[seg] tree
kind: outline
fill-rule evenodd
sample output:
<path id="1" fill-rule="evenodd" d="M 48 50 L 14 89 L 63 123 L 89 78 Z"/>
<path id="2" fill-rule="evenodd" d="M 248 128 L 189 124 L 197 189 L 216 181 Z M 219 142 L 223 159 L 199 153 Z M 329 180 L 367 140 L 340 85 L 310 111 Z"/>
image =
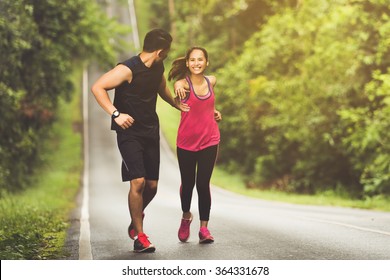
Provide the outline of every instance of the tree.
<path id="1" fill-rule="evenodd" d="M 55 0 L 42 1 L 32 0 L 1 0 L 0 5 L 0 66 L 0 105 L 2 109 L 0 125 L 0 189 L 16 190 L 24 186 L 40 159 L 39 152 L 42 139 L 46 138 L 49 132 L 51 124 L 55 118 L 59 98 L 67 99 L 73 90 L 73 85 L 70 79 L 73 69 L 82 66 L 84 61 L 93 58 L 97 58 L 103 63 L 112 62 L 114 58 L 115 44 L 118 33 L 124 31 L 114 21 L 107 18 L 97 4 L 84 0 L 59 1 Z"/>

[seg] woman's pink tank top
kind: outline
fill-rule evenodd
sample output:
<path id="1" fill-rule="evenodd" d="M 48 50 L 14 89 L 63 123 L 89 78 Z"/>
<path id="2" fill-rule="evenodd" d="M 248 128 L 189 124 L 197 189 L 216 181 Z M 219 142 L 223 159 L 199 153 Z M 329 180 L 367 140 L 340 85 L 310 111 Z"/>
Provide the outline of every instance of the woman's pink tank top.
<path id="1" fill-rule="evenodd" d="M 220 140 L 220 134 L 217 122 L 214 118 L 215 101 L 215 97 L 213 89 L 207 77 L 204 77 L 208 84 L 209 93 L 204 96 L 200 96 L 196 95 L 193 86 L 189 77 L 185 77 L 190 87 L 190 94 L 181 102 L 188 104 L 190 108 L 190 112 L 181 112 L 181 118 L 177 138 L 177 147 L 190 151 L 197 151 L 205 149 L 205 148 L 219 144 Z"/>

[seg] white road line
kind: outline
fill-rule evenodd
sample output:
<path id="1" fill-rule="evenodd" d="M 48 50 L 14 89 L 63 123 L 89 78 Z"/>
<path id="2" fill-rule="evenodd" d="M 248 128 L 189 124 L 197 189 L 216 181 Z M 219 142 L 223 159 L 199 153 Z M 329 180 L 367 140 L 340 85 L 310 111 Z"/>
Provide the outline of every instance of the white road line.
<path id="1" fill-rule="evenodd" d="M 331 224 L 355 229 L 367 232 L 377 233 L 380 234 L 390 236 L 390 232 L 383 231 L 379 230 L 362 227 L 357 226 L 349 224 L 338 222 L 313 218 L 303 218 L 307 220 L 315 221 L 323 223 Z"/>
<path id="2" fill-rule="evenodd" d="M 80 223 L 79 251 L 79 260 L 89 260 L 93 259 L 92 256 L 90 238 L 89 209 L 89 170 L 88 172 L 89 164 L 89 145 L 88 116 L 88 92 L 89 94 L 88 85 L 88 72 L 86 68 L 84 68 L 83 73 L 83 127 L 84 160 L 83 183 L 83 196 L 81 212 Z"/>

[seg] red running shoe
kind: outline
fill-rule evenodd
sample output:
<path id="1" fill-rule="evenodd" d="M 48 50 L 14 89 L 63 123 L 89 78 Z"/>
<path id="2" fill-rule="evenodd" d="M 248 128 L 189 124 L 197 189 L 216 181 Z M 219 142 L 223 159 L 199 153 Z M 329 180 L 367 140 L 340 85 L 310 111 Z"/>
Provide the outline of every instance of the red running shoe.
<path id="1" fill-rule="evenodd" d="M 146 234 L 142 233 L 141 233 L 137 236 L 135 237 L 134 246 L 134 252 L 139 253 L 149 253 L 154 252 L 156 248 L 154 246 L 148 239 L 148 237 Z"/>

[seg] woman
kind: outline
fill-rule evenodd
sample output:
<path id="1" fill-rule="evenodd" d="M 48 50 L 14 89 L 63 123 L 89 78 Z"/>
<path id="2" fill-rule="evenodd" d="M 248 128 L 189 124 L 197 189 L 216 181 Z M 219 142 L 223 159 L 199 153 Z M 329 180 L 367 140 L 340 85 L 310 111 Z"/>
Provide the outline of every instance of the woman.
<path id="1" fill-rule="evenodd" d="M 220 134 L 217 122 L 221 120 L 221 115 L 215 108 L 215 102 L 214 87 L 217 79 L 213 76 L 205 76 L 204 72 L 209 63 L 207 51 L 203 48 L 199 47 L 192 47 L 187 52 L 185 57 L 176 59 L 172 64 L 172 68 L 169 73 L 168 80 L 175 79 L 174 88 L 175 93 L 181 102 L 187 104 L 190 108 L 188 112 L 182 113 L 177 137 L 177 152 L 178 160 L 181 176 L 181 185 L 180 189 L 181 207 L 183 212 L 180 227 L 178 233 L 179 240 L 185 243 L 188 239 L 190 234 L 190 227 L 193 217 L 190 211 L 193 190 L 195 183 L 198 195 L 198 206 L 200 218 L 199 243 L 211 243 L 215 241 L 208 228 L 211 204 L 210 184 L 210 180 L 217 156 L 220 139 Z"/>

